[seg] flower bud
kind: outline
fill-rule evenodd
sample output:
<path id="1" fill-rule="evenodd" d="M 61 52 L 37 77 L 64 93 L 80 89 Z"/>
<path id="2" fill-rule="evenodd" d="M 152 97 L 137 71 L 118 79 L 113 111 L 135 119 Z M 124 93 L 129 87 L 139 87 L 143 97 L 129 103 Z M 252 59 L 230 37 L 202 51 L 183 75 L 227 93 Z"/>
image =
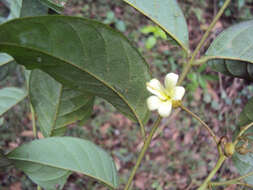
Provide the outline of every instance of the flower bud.
<path id="1" fill-rule="evenodd" d="M 235 147 L 233 143 L 231 142 L 229 142 L 225 144 L 224 147 L 224 152 L 227 157 L 231 157 L 234 153 L 235 151 Z"/>

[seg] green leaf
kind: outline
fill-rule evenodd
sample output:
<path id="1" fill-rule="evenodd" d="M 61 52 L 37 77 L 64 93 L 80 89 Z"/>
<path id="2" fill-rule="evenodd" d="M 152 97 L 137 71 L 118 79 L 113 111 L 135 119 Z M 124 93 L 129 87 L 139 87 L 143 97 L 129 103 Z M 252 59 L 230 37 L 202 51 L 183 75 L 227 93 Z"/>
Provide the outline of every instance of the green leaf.
<path id="1" fill-rule="evenodd" d="M 32 16 L 47 15 L 48 9 L 48 8 L 40 3 L 39 0 L 7 0 L 2 2 L 6 2 L 6 6 L 8 6 L 10 10 L 10 14 L 9 15 L 3 22 L 5 22 L 11 19 L 28 16 Z M 0 66 L 6 64 L 7 64 L 13 61 L 13 58 L 7 54 L 3 53 L 0 53 Z"/>
<path id="2" fill-rule="evenodd" d="M 149 25 L 146 26 L 141 29 L 141 33 L 145 34 L 154 33 L 156 29 L 155 26 Z"/>
<path id="3" fill-rule="evenodd" d="M 170 35 L 173 39 L 177 41 L 177 42 L 182 48 L 188 52 L 188 46 L 189 42 L 188 37 L 188 31 L 186 22 L 183 14 L 176 0 L 146 0 L 145 2 L 142 0 L 123 0 L 127 3 L 149 18 L 157 24 Z"/>
<path id="4" fill-rule="evenodd" d="M 209 62 L 209 63 L 213 69 L 224 74 L 246 79 L 253 80 L 253 58 L 252 49 L 253 43 L 252 39 L 253 27 L 253 21 L 246 21 L 248 22 L 243 22 L 235 25 L 229 28 L 224 31 L 214 40 L 209 48 L 205 54 L 215 59 Z"/>
<path id="5" fill-rule="evenodd" d="M 57 12 L 60 13 L 64 10 L 64 4 L 68 1 L 66 0 L 59 0 L 58 4 L 56 1 L 50 0 L 39 0 L 39 1 L 48 7 Z"/>
<path id="6" fill-rule="evenodd" d="M 38 16 L 43 15 L 47 15 L 48 11 L 48 7 L 44 5 L 39 1 L 41 0 L 23 0 L 22 8 L 20 17 Z"/>
<path id="7" fill-rule="evenodd" d="M 199 84 L 201 87 L 201 88 L 205 90 L 206 89 L 207 83 L 205 79 L 205 78 L 200 75 L 198 75 L 198 80 Z"/>
<path id="8" fill-rule="evenodd" d="M 249 100 L 243 109 L 239 116 L 239 120 L 238 124 L 241 128 L 242 127 L 251 123 L 252 121 L 253 123 L 253 97 L 249 99 Z M 251 127 L 246 133 L 251 132 L 249 133 L 253 134 L 253 128 Z M 253 135 L 247 136 L 253 139 Z M 240 130 L 238 129 L 236 132 L 237 132 Z"/>
<path id="9" fill-rule="evenodd" d="M 10 166 L 11 164 L 10 160 L 7 158 L 6 157 L 4 154 L 4 152 L 1 148 L 0 151 L 0 169 L 4 167 Z"/>
<path id="10" fill-rule="evenodd" d="M 0 64 L 0 81 L 4 80 L 7 76 L 9 72 L 9 65 L 6 64 L 1 66 Z"/>
<path id="11" fill-rule="evenodd" d="M 153 36 L 149 36 L 145 44 L 145 45 L 147 49 L 151 49 L 155 46 L 157 41 L 155 37 Z"/>
<path id="12" fill-rule="evenodd" d="M 0 36 L 6 36 L 0 39 L 0 51 L 5 52 L 13 56 L 18 63 L 23 65 L 30 69 L 39 68 L 67 87 L 90 93 L 96 95 L 105 99 L 116 107 L 120 111 L 128 117 L 135 121 L 139 122 L 143 130 L 143 124 L 147 119 L 149 112 L 147 108 L 146 99 L 149 95 L 146 89 L 146 83 L 150 78 L 149 69 L 145 61 L 141 56 L 120 33 L 104 25 L 97 22 L 77 17 L 57 16 L 45 16 L 43 17 L 36 17 L 13 20 L 0 26 Z"/>
<path id="13" fill-rule="evenodd" d="M 7 155 L 8 159 L 12 160 L 16 167 L 22 170 L 37 184 L 46 189 L 55 190 L 58 184 L 62 188 L 68 176 L 73 172 L 77 172 L 88 176 L 109 186 L 109 187 L 116 188 L 118 184 L 118 181 L 116 168 L 112 159 L 106 152 L 89 141 L 71 137 L 53 137 L 40 140 L 36 140 L 30 143 L 22 145 Z"/>
<path id="14" fill-rule="evenodd" d="M 5 53 L 0 53 L 0 67 L 13 61 L 13 58 L 7 54 Z"/>
<path id="15" fill-rule="evenodd" d="M 39 70 L 33 70 L 30 75 L 29 94 L 31 101 L 33 107 L 37 116 L 38 122 L 41 130 L 44 136 L 47 137 L 58 134 L 65 131 L 61 128 L 66 128 L 66 125 L 70 124 L 79 120 L 90 117 L 93 107 L 94 97 L 89 94 L 78 91 L 65 87 L 51 77 L 47 74 Z"/>
<path id="16" fill-rule="evenodd" d="M 154 33 L 155 37 L 160 37 L 165 40 L 167 39 L 166 33 L 159 27 L 157 25 L 155 28 L 155 32 Z"/>
<path id="17" fill-rule="evenodd" d="M 11 19 L 20 17 L 21 10 L 22 4 L 22 0 L 7 0 L 2 2 L 8 7 L 10 12 L 8 17 L 0 21 L 0 23 L 6 22 L 6 21 Z M 0 53 L 0 66 L 5 65 L 3 64 L 7 64 L 13 61 L 13 58 L 7 54 L 3 53 Z"/>
<path id="18" fill-rule="evenodd" d="M 28 94 L 21 89 L 13 87 L 7 87 L 5 88 L 0 89 L 0 116 L 11 108 L 15 105 L 17 104 L 24 99 L 27 95 Z"/>
<path id="19" fill-rule="evenodd" d="M 20 17 L 21 11 L 23 0 L 6 0 L 2 2 L 9 8 L 10 12 L 7 18 L 6 19 L 6 20 L 10 20 L 11 19 Z"/>
<path id="20" fill-rule="evenodd" d="M 117 20 L 116 24 L 115 25 L 118 30 L 122 32 L 125 32 L 126 30 L 126 26 L 124 22 L 120 20 Z"/>
<path id="21" fill-rule="evenodd" d="M 253 171 L 253 154 L 251 153 L 249 153 L 245 155 L 240 155 L 239 153 L 235 153 L 232 158 L 234 164 L 240 174 L 240 175 L 244 175 L 248 173 Z M 253 185 L 253 176 L 248 176 L 250 177 L 245 178 L 245 181 L 249 184 Z"/>
<path id="22" fill-rule="evenodd" d="M 253 153 L 249 153 L 245 155 L 242 155 L 238 153 L 235 153 L 233 157 L 233 162 L 238 171 L 241 175 L 244 175 L 248 173 L 253 171 Z M 239 118 L 239 126 L 241 127 L 253 122 L 253 98 L 251 98 L 245 106 L 242 112 L 240 113 Z M 248 129 L 244 134 L 248 134 L 247 137 L 248 139 L 253 140 L 253 135 L 252 137 L 253 132 L 253 128 L 252 127 Z M 250 176 L 245 179 L 246 182 L 250 184 L 253 184 L 253 176 Z M 235 137 L 237 133 L 238 134 L 240 129 L 238 128 L 235 132 Z M 251 148 L 249 147 L 248 147 L 249 149 Z"/>
<path id="23" fill-rule="evenodd" d="M 245 114 L 248 118 L 249 120 L 253 121 L 253 98 L 251 98 L 247 103 L 244 108 L 245 109 L 243 109 Z"/>
<path id="24" fill-rule="evenodd" d="M 48 8 L 41 3 L 40 0 L 6 0 L 4 1 L 3 1 L 10 10 L 10 14 L 9 15 L 4 21 L 5 21 L 16 18 L 29 16 L 33 16 L 46 15 L 48 11 Z"/>
<path id="25" fill-rule="evenodd" d="M 253 97 L 249 99 L 249 100 L 243 109 L 239 116 L 239 125 L 242 126 L 246 125 L 252 122 L 253 122 Z"/>

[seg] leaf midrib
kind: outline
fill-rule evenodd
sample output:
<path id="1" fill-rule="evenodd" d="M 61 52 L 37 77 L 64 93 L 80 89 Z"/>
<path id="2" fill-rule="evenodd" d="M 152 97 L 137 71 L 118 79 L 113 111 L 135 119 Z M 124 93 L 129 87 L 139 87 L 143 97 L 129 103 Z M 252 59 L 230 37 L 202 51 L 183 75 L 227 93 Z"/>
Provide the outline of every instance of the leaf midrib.
<path id="1" fill-rule="evenodd" d="M 8 157 L 8 159 L 22 161 L 29 162 L 42 165 L 45 166 L 55 168 L 69 171 L 74 172 L 81 173 L 85 175 L 94 179 L 96 179 L 104 183 L 113 188 L 114 188 L 114 184 L 110 184 L 105 181 L 102 179 L 98 177 L 96 177 L 86 173 L 83 173 L 83 171 L 67 168 L 62 167 L 54 165 L 48 164 L 50 163 L 36 161 L 36 160 L 25 159 L 14 157 Z"/>
<path id="2" fill-rule="evenodd" d="M 81 68 L 77 65 L 73 64 L 72 63 L 61 58 L 57 56 L 49 54 L 50 53 L 45 52 L 35 48 L 25 47 L 20 45 L 4 42 L 6 43 L 0 43 L 0 47 L 1 45 L 4 46 L 17 47 L 25 49 L 34 51 L 54 58 L 59 60 L 60 61 L 65 62 L 65 63 L 70 65 L 88 74 L 92 77 L 94 78 L 112 90 L 115 94 L 119 96 L 123 101 L 130 109 L 136 118 L 139 124 L 143 127 L 144 127 L 141 120 L 140 119 L 132 107 L 133 106 L 130 106 L 125 98 L 110 85 L 106 83 L 106 82 L 90 72 L 83 68 Z"/>

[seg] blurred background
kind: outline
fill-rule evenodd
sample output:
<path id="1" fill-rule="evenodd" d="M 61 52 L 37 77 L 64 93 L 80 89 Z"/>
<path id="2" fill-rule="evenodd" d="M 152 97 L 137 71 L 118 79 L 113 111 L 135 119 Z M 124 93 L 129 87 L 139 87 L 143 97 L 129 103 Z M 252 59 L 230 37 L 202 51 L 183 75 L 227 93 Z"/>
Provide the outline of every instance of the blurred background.
<path id="1" fill-rule="evenodd" d="M 202 182 L 215 164 L 217 156 L 216 146 L 206 131 L 198 122 L 182 111 L 176 109 L 170 117 L 164 119 L 136 176 L 133 185 L 133 190 L 193 190 Z M 158 27 L 147 18 L 122 1 L 118 0 L 68 0 L 63 14 L 83 17 L 98 20 L 122 32 L 139 50 L 150 66 L 152 76 L 162 80 L 168 72 L 181 73 L 183 61 L 183 55 L 176 43 L 171 39 Z M 249 86 L 244 80 L 228 77 L 210 70 L 207 66 L 203 65 L 192 69 L 184 83 L 188 91 L 184 101 L 185 105 L 200 116 L 219 136 L 228 135 L 232 140 L 232 132 L 236 129 L 240 112 L 247 101 L 253 94 L 253 86 Z M 83 123 L 78 123 L 70 125 L 66 135 L 74 136 L 90 140 L 106 150 L 113 156 L 119 173 L 120 185 L 119 190 L 123 189 L 142 145 L 139 127 L 119 113 L 109 104 L 101 99 L 97 99 L 91 119 Z M 7 151 L 33 139 L 31 115 L 27 101 L 23 101 L 5 114 L 0 119 L 0 146 Z M 190 48 L 194 49 L 216 13 L 223 4 L 224 0 L 178 0 L 186 18 L 190 35 Z M 223 30 L 233 24 L 253 18 L 253 0 L 232 0 L 232 2 L 216 25 L 202 50 L 202 55 L 213 39 Z M 35 190 L 36 186 L 20 171 L 10 168 L 0 170 L 0 190 Z M 25 82 L 22 68 L 14 63 L 1 67 L 0 74 L 0 88 L 7 86 L 24 86 Z M 72 174 L 65 186 L 64 190 L 107 190 L 103 186 L 79 174 Z M 234 178 L 239 175 L 233 166 L 231 160 L 227 160 L 215 178 L 217 180 Z M 9 12 L 8 8 L 0 1 L 0 16 L 7 17 Z M 229 190 L 248 189 L 233 185 L 228 187 L 216 188 Z M 147 126 L 149 132 L 153 121 L 158 115 L 154 112 Z"/>

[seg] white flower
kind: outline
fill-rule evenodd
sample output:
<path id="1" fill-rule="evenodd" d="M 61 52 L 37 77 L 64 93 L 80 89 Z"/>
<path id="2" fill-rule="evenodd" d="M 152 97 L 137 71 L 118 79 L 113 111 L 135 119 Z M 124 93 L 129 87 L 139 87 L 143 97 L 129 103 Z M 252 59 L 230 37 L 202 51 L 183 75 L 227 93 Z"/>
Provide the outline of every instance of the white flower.
<path id="1" fill-rule="evenodd" d="M 172 107 L 177 105 L 177 103 L 181 101 L 184 95 L 185 91 L 184 87 L 180 86 L 176 86 L 178 79 L 178 75 L 173 73 L 170 73 L 166 75 L 165 80 L 165 88 L 157 79 L 153 79 L 145 85 L 147 85 L 147 90 L 153 94 L 155 95 L 148 97 L 147 102 L 148 108 L 152 111 L 157 109 L 160 116 L 165 117 L 169 116 L 171 112 Z"/>

